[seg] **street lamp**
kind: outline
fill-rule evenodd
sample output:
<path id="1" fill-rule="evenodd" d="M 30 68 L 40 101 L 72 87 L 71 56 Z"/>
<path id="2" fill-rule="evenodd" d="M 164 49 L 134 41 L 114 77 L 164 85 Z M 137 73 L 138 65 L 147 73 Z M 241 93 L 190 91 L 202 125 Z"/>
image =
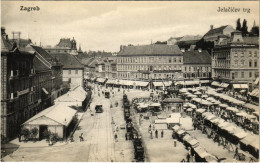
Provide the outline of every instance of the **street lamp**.
<path id="1" fill-rule="evenodd" d="M 129 92 L 129 83 L 128 78 L 129 80 L 129 73 L 131 72 L 127 72 L 127 88 Z"/>

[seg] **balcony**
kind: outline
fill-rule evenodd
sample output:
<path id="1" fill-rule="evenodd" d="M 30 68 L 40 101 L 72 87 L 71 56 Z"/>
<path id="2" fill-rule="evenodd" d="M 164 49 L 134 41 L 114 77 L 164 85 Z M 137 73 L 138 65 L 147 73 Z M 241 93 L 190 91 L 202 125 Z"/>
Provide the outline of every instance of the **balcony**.
<path id="1" fill-rule="evenodd" d="M 19 70 L 11 70 L 9 79 L 11 80 L 16 79 L 18 79 L 19 75 Z"/>
<path id="2" fill-rule="evenodd" d="M 26 94 L 30 92 L 30 89 L 28 87 L 27 89 L 20 91 L 18 91 L 18 96 L 20 96 Z"/>
<path id="3" fill-rule="evenodd" d="M 19 92 L 14 92 L 16 93 L 11 93 L 10 98 L 10 102 L 13 102 L 17 100 L 19 96 L 18 93 Z"/>

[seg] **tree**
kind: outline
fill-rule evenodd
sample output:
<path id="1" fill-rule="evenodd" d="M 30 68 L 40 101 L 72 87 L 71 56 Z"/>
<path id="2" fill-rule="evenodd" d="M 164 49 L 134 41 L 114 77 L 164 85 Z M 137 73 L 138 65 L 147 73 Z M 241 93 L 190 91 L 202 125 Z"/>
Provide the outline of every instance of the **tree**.
<path id="1" fill-rule="evenodd" d="M 241 28 L 240 17 L 237 21 L 236 30 L 239 30 L 240 32 Z"/>
<path id="2" fill-rule="evenodd" d="M 244 19 L 242 28 L 241 29 L 242 34 L 244 37 L 247 33 L 248 35 L 248 30 L 247 23 L 246 19 Z"/>
<path id="3" fill-rule="evenodd" d="M 30 132 L 28 128 L 23 127 L 21 131 L 21 135 L 23 135 L 26 141 L 29 137 L 30 135 Z"/>
<path id="4" fill-rule="evenodd" d="M 31 129 L 31 134 L 33 139 L 35 140 L 37 135 L 38 135 L 38 128 L 35 127 Z"/>
<path id="5" fill-rule="evenodd" d="M 253 27 L 252 27 L 251 31 L 251 35 L 254 36 L 259 36 L 259 26 L 255 26 Z"/>

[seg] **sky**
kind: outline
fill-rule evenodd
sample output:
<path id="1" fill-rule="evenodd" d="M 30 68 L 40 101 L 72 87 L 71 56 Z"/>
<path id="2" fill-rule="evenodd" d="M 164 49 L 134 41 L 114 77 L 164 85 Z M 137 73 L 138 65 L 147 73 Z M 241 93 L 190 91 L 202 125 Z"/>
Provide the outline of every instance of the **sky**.
<path id="1" fill-rule="evenodd" d="M 149 44 L 158 41 L 165 41 L 172 37 L 177 37 L 187 35 L 204 35 L 210 29 L 210 25 L 217 27 L 224 25 L 231 25 L 235 28 L 237 19 L 246 19 L 250 30 L 255 19 L 257 25 L 259 25 L 259 1 L 213 1 L 209 2 L 203 1 L 196 2 L 188 1 L 160 1 L 142 2 L 134 1 L 130 2 L 122 1 L 116 1 L 112 2 L 106 1 L 102 2 L 86 1 L 37 1 L 10 1 L 1 1 L 1 26 L 5 27 L 10 39 L 12 37 L 11 32 L 21 32 L 21 38 L 29 38 L 38 45 L 46 46 L 49 45 L 54 46 L 59 43 L 60 38 L 75 38 L 78 47 L 80 44 L 83 51 L 96 50 L 115 52 L 119 51 L 120 45 L 126 45 L 130 44 L 137 45 Z M 217 12 L 219 7 L 231 7 L 240 8 L 240 12 Z M 28 12 L 26 11 L 20 11 L 21 6 L 30 7 L 38 6 L 41 10 Z M 243 8 L 250 9 L 250 13 L 243 12 Z"/>

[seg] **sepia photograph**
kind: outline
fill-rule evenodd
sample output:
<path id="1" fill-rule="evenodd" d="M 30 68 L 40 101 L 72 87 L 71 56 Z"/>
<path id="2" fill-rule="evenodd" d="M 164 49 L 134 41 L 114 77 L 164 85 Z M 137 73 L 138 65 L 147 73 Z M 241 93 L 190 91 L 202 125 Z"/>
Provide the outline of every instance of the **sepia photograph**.
<path id="1" fill-rule="evenodd" d="M 259 1 L 9 1 L 5 0 L 1 2 L 1 162 L 249 162 L 259 162 Z"/>

